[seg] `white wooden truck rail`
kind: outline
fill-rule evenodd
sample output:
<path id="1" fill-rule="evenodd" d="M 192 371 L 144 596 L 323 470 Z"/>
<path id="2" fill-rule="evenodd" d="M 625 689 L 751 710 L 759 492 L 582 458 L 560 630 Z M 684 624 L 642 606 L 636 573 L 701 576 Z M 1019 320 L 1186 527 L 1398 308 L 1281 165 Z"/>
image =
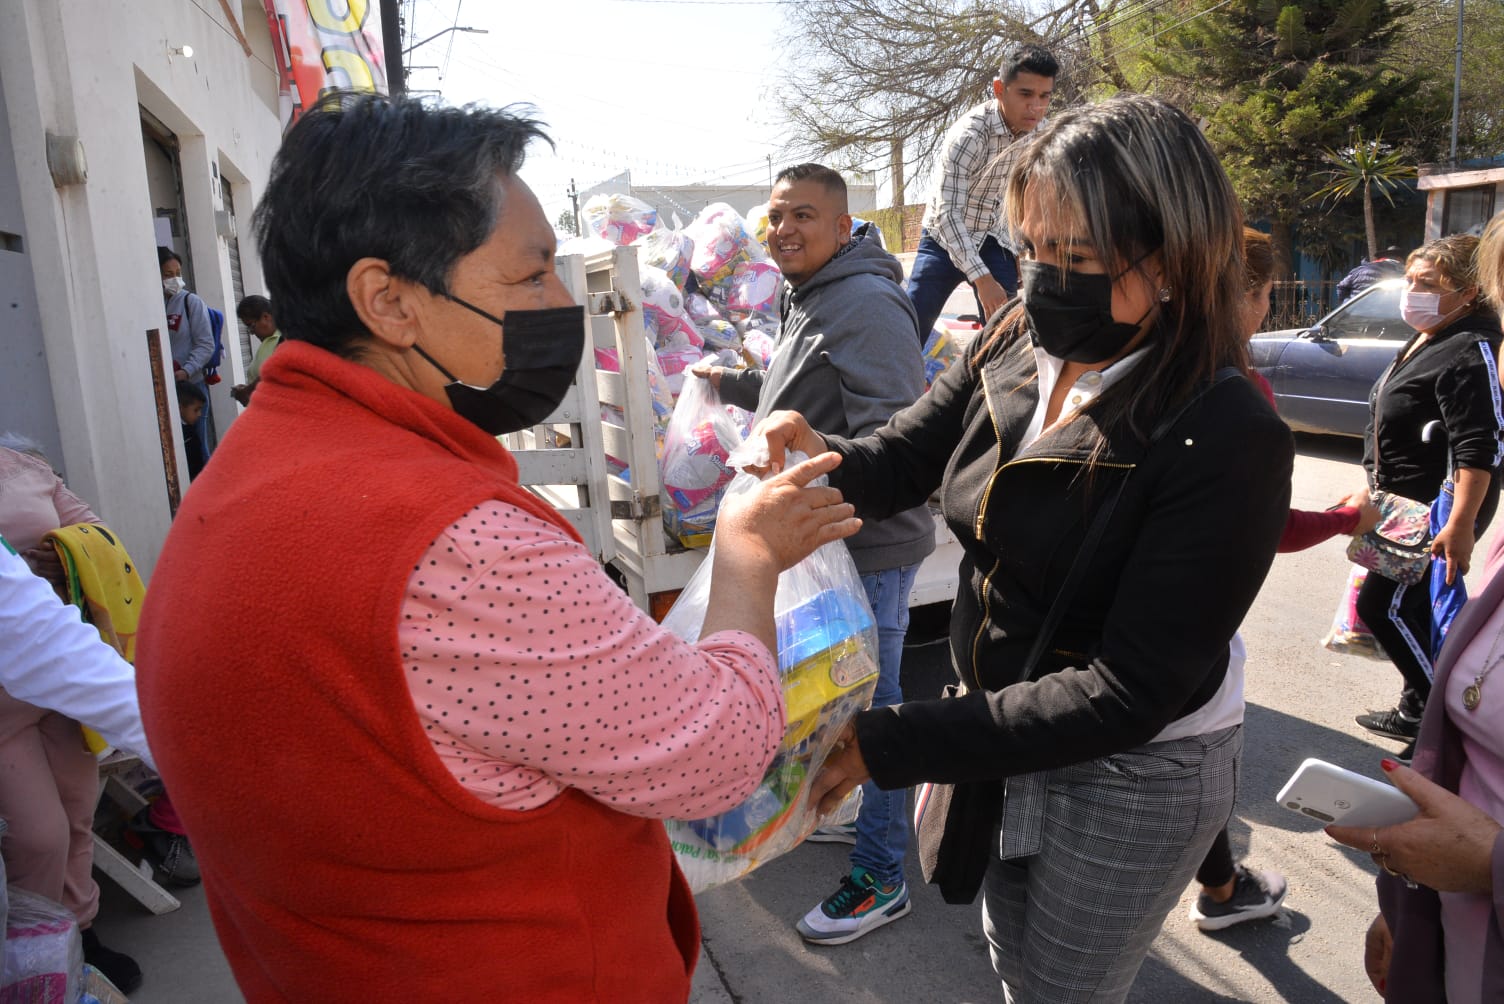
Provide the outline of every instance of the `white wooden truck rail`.
<path id="1" fill-rule="evenodd" d="M 561 512 L 577 528 L 596 558 L 617 571 L 634 603 L 651 612 L 653 596 L 681 590 L 703 559 L 704 549 L 685 549 L 664 531 L 647 357 L 650 348 L 644 332 L 636 248 L 626 247 L 591 254 L 559 257 L 556 269 L 577 303 L 585 305 L 585 349 L 577 377 L 563 404 L 538 427 L 502 438 L 517 458 L 521 482 Z M 955 596 L 960 547 L 936 512 L 937 551 L 921 565 L 910 599 L 911 606 L 950 601 Z M 592 349 L 613 350 L 620 365 L 619 373 L 598 368 Z M 626 461 L 631 480 L 609 473 L 606 455 Z M 625 416 L 624 426 L 601 420 L 601 405 L 613 406 Z"/>

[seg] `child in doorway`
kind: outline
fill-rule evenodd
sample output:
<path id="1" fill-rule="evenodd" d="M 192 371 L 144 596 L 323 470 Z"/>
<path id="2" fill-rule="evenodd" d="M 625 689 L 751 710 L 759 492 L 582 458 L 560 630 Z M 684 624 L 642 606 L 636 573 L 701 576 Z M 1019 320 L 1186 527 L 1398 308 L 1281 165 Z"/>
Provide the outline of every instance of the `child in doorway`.
<path id="1" fill-rule="evenodd" d="M 190 481 L 197 477 L 205 463 L 203 448 L 197 426 L 207 404 L 206 397 L 203 391 L 193 384 L 179 381 L 176 385 L 183 439 L 187 461 Z"/>

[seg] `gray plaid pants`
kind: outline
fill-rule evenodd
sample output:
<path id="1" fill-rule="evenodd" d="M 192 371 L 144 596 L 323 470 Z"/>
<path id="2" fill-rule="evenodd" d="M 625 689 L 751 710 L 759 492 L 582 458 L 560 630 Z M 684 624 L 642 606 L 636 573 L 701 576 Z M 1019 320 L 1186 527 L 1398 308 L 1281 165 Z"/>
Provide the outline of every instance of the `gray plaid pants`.
<path id="1" fill-rule="evenodd" d="M 1169 741 L 1009 781 L 999 857 L 992 860 L 983 885 L 983 923 L 994 968 L 1001 979 L 1007 1004 L 1110 1004 L 1124 1000 L 1153 941 L 1233 809 L 1243 739 L 1239 726 L 1208 734 Z"/>

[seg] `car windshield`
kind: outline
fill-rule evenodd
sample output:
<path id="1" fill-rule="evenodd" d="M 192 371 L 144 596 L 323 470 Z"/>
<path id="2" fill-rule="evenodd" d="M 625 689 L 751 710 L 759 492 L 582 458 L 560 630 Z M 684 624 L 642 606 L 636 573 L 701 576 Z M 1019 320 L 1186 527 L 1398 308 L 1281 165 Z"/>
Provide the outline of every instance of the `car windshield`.
<path id="1" fill-rule="evenodd" d="M 1322 324 L 1324 336 L 1334 339 L 1381 339 L 1401 341 L 1408 340 L 1416 331 L 1402 319 L 1400 312 L 1400 298 L 1404 287 L 1402 282 L 1375 287 L 1352 299 L 1326 318 Z"/>

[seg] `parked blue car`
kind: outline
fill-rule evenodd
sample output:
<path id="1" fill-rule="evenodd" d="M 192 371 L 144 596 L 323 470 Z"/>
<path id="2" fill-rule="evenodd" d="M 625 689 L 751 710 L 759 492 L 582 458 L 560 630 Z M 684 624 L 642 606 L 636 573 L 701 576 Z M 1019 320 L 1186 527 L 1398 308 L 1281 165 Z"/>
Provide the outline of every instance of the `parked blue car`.
<path id="1" fill-rule="evenodd" d="M 1369 395 L 1372 387 L 1399 350 L 1416 332 L 1401 318 L 1400 299 L 1406 281 L 1395 279 L 1377 283 L 1340 305 L 1312 327 L 1258 333 L 1250 342 L 1251 363 L 1272 385 L 1279 414 L 1293 430 L 1362 438 L 1369 418 Z"/>

